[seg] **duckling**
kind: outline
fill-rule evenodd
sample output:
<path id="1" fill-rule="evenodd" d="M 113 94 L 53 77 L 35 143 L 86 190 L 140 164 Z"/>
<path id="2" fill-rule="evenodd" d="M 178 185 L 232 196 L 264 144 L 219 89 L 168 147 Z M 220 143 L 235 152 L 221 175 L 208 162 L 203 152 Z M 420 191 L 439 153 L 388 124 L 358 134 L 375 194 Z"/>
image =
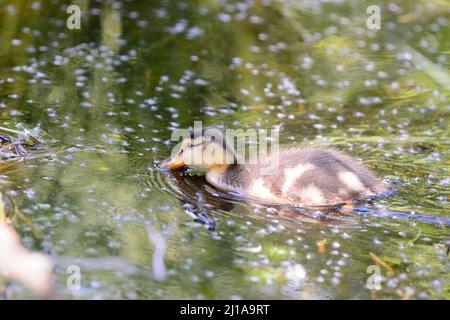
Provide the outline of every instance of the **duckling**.
<path id="1" fill-rule="evenodd" d="M 275 153 L 259 156 L 257 160 L 242 162 L 240 158 L 231 144 L 227 141 L 224 133 L 217 129 L 206 129 L 199 133 L 190 135 L 182 140 L 180 147 L 169 159 L 162 163 L 162 167 L 174 170 L 185 166 L 196 168 L 206 169 L 206 179 L 211 185 L 220 190 L 237 194 L 246 199 L 266 204 L 279 205 L 290 205 L 304 207 L 317 207 L 343 205 L 350 205 L 363 202 L 377 195 L 384 193 L 389 190 L 389 186 L 376 178 L 370 170 L 356 160 L 334 149 L 321 147 L 312 147 L 284 148 Z M 263 169 L 273 162 L 278 163 L 277 167 L 271 175 L 265 174 Z"/>

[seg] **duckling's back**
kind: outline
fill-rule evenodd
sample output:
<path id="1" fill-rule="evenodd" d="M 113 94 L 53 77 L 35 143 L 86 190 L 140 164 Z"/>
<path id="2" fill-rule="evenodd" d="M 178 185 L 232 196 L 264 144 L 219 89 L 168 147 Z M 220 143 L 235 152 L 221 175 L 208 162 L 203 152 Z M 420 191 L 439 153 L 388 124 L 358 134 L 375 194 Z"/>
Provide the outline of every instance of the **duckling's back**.
<path id="1" fill-rule="evenodd" d="M 370 197 L 385 192 L 389 189 L 387 185 L 376 178 L 370 170 L 356 160 L 333 149 L 319 148 L 293 148 L 282 150 L 278 153 L 259 159 L 257 165 L 244 165 L 241 170 L 240 177 L 245 183 L 244 194 L 250 197 L 263 200 L 267 202 L 294 204 L 304 206 L 324 206 L 364 201 Z M 279 166 L 268 175 L 266 169 L 275 164 Z"/>

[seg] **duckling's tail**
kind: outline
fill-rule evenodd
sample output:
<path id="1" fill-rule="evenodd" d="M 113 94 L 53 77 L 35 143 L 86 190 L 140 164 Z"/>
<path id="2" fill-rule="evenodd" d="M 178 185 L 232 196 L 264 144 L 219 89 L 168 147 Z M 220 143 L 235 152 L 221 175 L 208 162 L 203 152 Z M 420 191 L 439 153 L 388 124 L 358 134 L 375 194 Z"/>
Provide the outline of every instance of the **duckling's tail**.
<path id="1" fill-rule="evenodd" d="M 380 217 L 384 218 L 386 217 L 399 220 L 416 220 L 422 223 L 433 224 L 444 226 L 450 226 L 450 218 L 431 216 L 419 214 L 408 213 L 395 211 L 383 210 L 379 210 L 362 207 L 354 207 L 350 209 L 343 208 L 343 210 L 349 210 L 363 216 Z"/>

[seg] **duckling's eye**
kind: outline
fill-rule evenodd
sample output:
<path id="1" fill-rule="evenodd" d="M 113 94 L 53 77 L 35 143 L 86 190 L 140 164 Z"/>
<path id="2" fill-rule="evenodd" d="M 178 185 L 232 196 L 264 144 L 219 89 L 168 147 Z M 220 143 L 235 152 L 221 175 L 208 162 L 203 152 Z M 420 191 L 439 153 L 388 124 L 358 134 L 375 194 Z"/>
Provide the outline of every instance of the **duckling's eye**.
<path id="1" fill-rule="evenodd" d="M 182 155 L 184 151 L 182 148 L 179 153 L 179 155 Z"/>

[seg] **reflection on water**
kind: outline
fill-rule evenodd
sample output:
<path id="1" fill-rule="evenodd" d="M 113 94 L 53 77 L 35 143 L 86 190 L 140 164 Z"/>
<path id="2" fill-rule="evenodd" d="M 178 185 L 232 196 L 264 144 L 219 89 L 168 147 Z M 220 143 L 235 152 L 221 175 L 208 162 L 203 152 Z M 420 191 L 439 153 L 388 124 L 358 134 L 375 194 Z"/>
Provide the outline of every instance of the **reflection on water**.
<path id="1" fill-rule="evenodd" d="M 378 32 L 366 29 L 366 1 L 331 3 L 324 1 L 239 1 L 83 2 L 81 31 L 65 29 L 66 3 L 42 1 L 27 2 L 11 0 L 0 2 L 0 96 L 1 126 L 19 130 L 37 128 L 44 153 L 17 161 L 4 159 L 0 165 L 0 188 L 23 218 L 15 226 L 25 247 L 51 255 L 56 263 L 56 289 L 67 298 L 95 299 L 258 298 L 408 298 L 449 299 L 449 262 L 445 245 L 449 239 L 449 145 L 448 5 L 441 1 L 382 2 L 382 28 Z M 205 125 L 222 125 L 235 128 L 280 128 L 280 143 L 330 145 L 361 159 L 381 177 L 391 182 L 399 190 L 395 196 L 373 202 L 364 211 L 323 217 L 303 213 L 294 217 L 288 211 L 245 203 L 217 192 L 193 173 L 179 177 L 160 172 L 156 165 L 168 156 L 177 142 L 169 140 L 172 129 L 190 127 L 195 120 L 202 120 Z M 67 268 L 70 264 L 81 267 L 81 289 L 73 291 L 66 288 Z M 379 292 L 367 289 L 368 267 L 378 263 L 383 276 Z M 30 295 L 25 289 L 13 283 L 10 297 L 24 298 Z"/>

